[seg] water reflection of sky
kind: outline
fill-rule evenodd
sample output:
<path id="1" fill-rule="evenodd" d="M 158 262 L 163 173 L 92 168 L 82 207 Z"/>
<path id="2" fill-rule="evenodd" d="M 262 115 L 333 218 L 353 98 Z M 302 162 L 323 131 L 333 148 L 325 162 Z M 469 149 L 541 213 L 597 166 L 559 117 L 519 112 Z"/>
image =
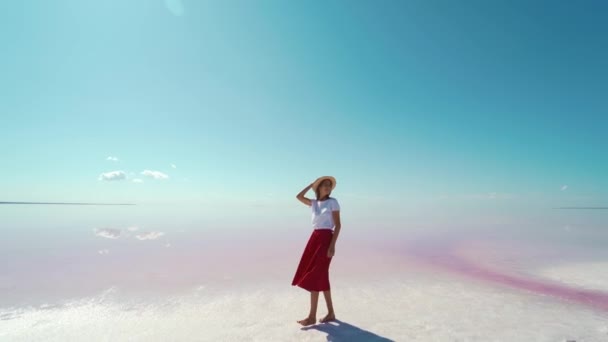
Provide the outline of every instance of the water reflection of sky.
<path id="1" fill-rule="evenodd" d="M 309 230 L 304 224 L 292 229 L 279 225 L 272 227 L 253 222 L 247 227 L 234 224 L 219 224 L 217 219 L 207 226 L 201 218 L 201 224 L 169 224 L 162 221 L 143 223 L 135 219 L 121 221 L 121 216 L 131 216 L 122 208 L 43 208 L 3 208 L 4 212 L 16 210 L 24 219 L 5 229 L 2 243 L 1 285 L 8 295 L 2 298 L 4 306 L 47 296 L 56 300 L 77 295 L 91 294 L 112 286 L 124 287 L 133 290 L 154 290 L 171 291 L 209 281 L 218 281 L 230 278 L 245 280 L 255 278 L 287 279 L 307 238 Z M 602 247 L 608 238 L 605 230 L 591 225 L 571 225 L 549 229 L 540 227 L 529 230 L 504 225 L 483 229 L 467 229 L 449 226 L 433 229 L 409 227 L 400 230 L 360 227 L 356 225 L 344 228 L 337 249 L 343 251 L 336 263 L 336 276 L 365 276 L 366 272 L 393 273 L 402 265 L 415 265 L 419 269 L 467 277 L 492 286 L 499 286 L 582 302 L 595 302 L 599 308 L 604 308 L 605 296 L 602 292 L 585 292 L 575 284 L 561 285 L 552 280 L 541 278 L 540 271 L 566 265 L 607 261 L 608 256 Z M 100 220 L 105 224 L 95 224 L 92 218 L 111 214 L 119 219 L 108 217 Z M 92 217 L 76 213 L 83 210 Z M 68 213 L 74 213 L 74 220 Z"/>
<path id="2" fill-rule="evenodd" d="M 292 301 L 306 294 L 292 289 L 290 281 L 310 230 L 306 224 L 288 228 L 284 225 L 269 226 L 265 220 L 253 221 L 247 227 L 231 222 L 221 224 L 219 218 L 199 219 L 199 224 L 167 224 L 165 214 L 151 215 L 157 220 L 143 220 L 124 208 L 3 208 L 4 212 L 18 213 L 23 218 L 4 230 L 5 238 L 1 241 L 0 286 L 4 295 L 0 301 L 0 325 L 16 333 L 20 331 L 14 323 L 19 321 L 35 323 L 40 334 L 48 334 L 41 322 L 76 314 L 89 315 L 87 307 L 108 315 L 112 312 L 130 321 L 129 312 L 144 312 L 144 307 L 155 308 L 171 307 L 185 315 L 213 305 L 236 310 L 228 297 L 250 306 L 273 291 Z M 494 313 L 504 310 L 504 320 L 513 320 L 517 314 L 530 325 L 536 316 L 544 312 L 544 320 L 535 318 L 545 333 L 540 340 L 554 333 L 579 335 L 593 323 L 599 337 L 604 329 L 597 322 L 608 316 L 608 278 L 601 272 L 608 264 L 608 254 L 602 246 L 608 240 L 605 231 L 583 220 L 573 218 L 569 226 L 530 229 L 502 224 L 485 228 L 467 228 L 455 222 L 454 226 L 395 229 L 354 224 L 342 230 L 331 272 L 336 298 L 351 301 L 346 295 L 357 296 L 356 289 L 375 297 L 374 302 L 383 302 L 387 297 L 406 299 L 384 303 L 394 315 L 409 315 L 409 310 L 425 311 L 430 303 L 446 311 L 443 315 L 463 315 L 459 296 L 469 296 Z M 444 336 L 474 336 L 472 328 L 452 317 L 453 323 Z M 402 325 L 396 323 L 387 337 L 408 336 Z M 349 328 L 353 333 L 383 336 L 378 329 L 361 329 Z M 315 331 L 342 336 L 339 329 L 329 328 Z M 423 329 L 417 332 L 428 338 L 442 336 Z M 549 320 L 558 321 L 562 328 L 549 328 Z M 519 304 L 529 307 L 529 313 L 519 312 Z M 516 336 L 534 336 L 531 329 Z M 579 317 L 585 317 L 586 321 L 573 328 Z M 343 327 L 352 327 L 352 322 L 343 321 Z M 130 334 L 126 325 L 122 337 Z M 83 326 L 82 331 L 90 331 L 91 326 Z M 65 331 L 56 338 L 70 335 Z M 383 318 L 388 327 L 391 319 Z M 421 320 L 412 316 L 412 323 Z M 144 318 L 138 324 L 148 324 Z"/>

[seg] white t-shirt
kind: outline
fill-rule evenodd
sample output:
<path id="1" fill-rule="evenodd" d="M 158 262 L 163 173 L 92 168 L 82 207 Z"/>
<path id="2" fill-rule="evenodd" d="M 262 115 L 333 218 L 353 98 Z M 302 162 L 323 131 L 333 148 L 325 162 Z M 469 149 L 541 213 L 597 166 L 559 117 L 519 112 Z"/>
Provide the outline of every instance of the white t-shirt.
<path id="1" fill-rule="evenodd" d="M 312 223 L 313 229 L 320 228 L 329 228 L 333 229 L 335 224 L 334 223 L 332 211 L 340 211 L 340 206 L 338 202 L 335 198 L 331 198 L 321 201 L 314 199 L 311 200 L 312 216 Z"/>

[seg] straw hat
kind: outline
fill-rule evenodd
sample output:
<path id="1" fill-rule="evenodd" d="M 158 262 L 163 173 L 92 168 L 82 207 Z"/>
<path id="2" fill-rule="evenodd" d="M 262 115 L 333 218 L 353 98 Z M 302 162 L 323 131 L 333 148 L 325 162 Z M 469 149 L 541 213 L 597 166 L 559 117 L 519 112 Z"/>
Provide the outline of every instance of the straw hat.
<path id="1" fill-rule="evenodd" d="M 312 186 L 313 191 L 317 192 L 316 191 L 318 186 L 320 185 L 323 180 L 328 179 L 330 180 L 332 185 L 331 187 L 332 191 L 334 189 L 336 185 L 336 181 L 334 177 L 330 176 L 323 176 L 321 177 L 320 177 L 316 180 L 315 181 Z"/>

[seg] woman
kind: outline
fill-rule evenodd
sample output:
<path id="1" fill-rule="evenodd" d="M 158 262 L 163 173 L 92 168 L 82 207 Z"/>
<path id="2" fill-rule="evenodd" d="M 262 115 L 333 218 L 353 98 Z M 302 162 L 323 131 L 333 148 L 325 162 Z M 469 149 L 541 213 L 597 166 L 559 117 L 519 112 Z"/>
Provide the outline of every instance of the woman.
<path id="1" fill-rule="evenodd" d="M 324 323 L 336 319 L 331 298 L 329 278 L 329 266 L 335 252 L 335 244 L 341 228 L 340 217 L 340 207 L 338 201 L 329 196 L 336 185 L 335 177 L 325 176 L 320 178 L 305 188 L 296 196 L 298 200 L 312 208 L 312 221 L 313 231 L 305 248 L 292 282 L 292 286 L 296 285 L 311 292 L 311 306 L 309 316 L 297 322 L 305 326 L 316 323 L 316 315 L 319 292 L 323 292 L 329 313 L 318 322 Z M 316 195 L 316 199 L 310 199 L 303 196 L 312 188 Z"/>

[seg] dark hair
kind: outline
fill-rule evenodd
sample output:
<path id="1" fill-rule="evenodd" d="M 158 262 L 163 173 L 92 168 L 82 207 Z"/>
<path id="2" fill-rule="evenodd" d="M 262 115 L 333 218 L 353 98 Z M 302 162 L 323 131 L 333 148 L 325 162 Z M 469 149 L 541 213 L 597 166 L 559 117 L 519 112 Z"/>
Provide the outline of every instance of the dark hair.
<path id="1" fill-rule="evenodd" d="M 330 182 L 331 185 L 332 183 L 333 182 L 329 179 L 324 179 L 324 180 L 319 183 L 319 184 L 314 190 L 316 197 L 317 200 L 321 200 L 320 195 L 319 188 L 324 181 L 326 180 Z M 327 198 L 328 200 L 330 197 L 328 193 Z M 331 193 L 331 190 L 330 191 Z"/>

